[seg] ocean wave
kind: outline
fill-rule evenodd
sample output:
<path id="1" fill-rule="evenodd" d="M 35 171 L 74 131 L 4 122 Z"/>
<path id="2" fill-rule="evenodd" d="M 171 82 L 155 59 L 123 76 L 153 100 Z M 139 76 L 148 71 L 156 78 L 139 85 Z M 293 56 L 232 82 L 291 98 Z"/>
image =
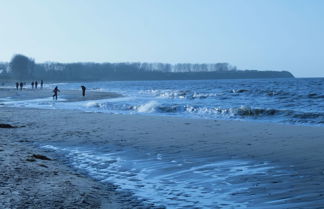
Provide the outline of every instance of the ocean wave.
<path id="1" fill-rule="evenodd" d="M 316 99 L 324 98 L 324 95 L 319 94 L 315 93 L 310 93 L 306 96 L 309 98 Z"/>
<path id="2" fill-rule="evenodd" d="M 269 97 L 288 98 L 292 98 L 297 96 L 299 97 L 303 95 L 299 95 L 295 92 L 287 91 L 283 90 L 265 89 L 243 89 L 237 88 L 239 89 L 233 89 L 228 91 L 224 91 L 225 96 L 226 95 L 237 96 L 247 96 L 260 97 L 260 96 L 264 97 Z"/>
<path id="3" fill-rule="evenodd" d="M 208 116 L 212 115 L 217 118 L 219 117 L 224 118 L 251 118 L 255 119 L 260 118 L 266 119 L 265 118 L 272 120 L 273 119 L 280 121 L 288 121 L 294 123 L 308 123 L 315 124 L 313 123 L 324 124 L 324 112 L 306 112 L 289 110 L 266 108 L 255 108 L 243 106 L 239 107 L 229 108 L 213 107 L 215 108 L 199 107 L 188 106 L 185 108 L 185 112 L 197 114 L 203 116 Z"/>
<path id="4" fill-rule="evenodd" d="M 310 112 L 303 112 L 290 110 L 269 108 L 259 108 L 247 106 L 233 107 L 209 107 L 196 105 L 180 104 L 174 104 L 160 103 L 157 101 L 154 100 L 134 105 L 126 103 L 109 103 L 89 102 L 84 105 L 87 107 L 103 108 L 107 110 L 128 111 L 134 111 L 140 113 L 169 113 L 180 114 L 185 113 L 190 114 L 194 114 L 202 116 L 210 116 L 214 115 L 215 117 L 219 116 L 228 117 L 237 117 L 241 118 L 256 117 L 284 117 L 288 118 L 309 119 L 324 118 L 324 113 Z"/>
<path id="5" fill-rule="evenodd" d="M 285 98 L 288 97 L 292 97 L 296 96 L 296 92 L 287 91 L 283 90 L 267 89 L 254 89 L 250 91 L 247 92 L 254 96 L 260 96 L 277 97 Z"/>
<path id="6" fill-rule="evenodd" d="M 236 88 L 238 89 L 225 90 L 220 93 L 210 92 L 199 91 L 187 90 L 170 90 L 166 89 L 160 90 L 150 90 L 140 91 L 141 94 L 152 96 L 159 98 L 166 99 L 186 99 L 190 100 L 201 99 L 216 99 L 223 100 L 223 98 L 231 98 L 234 96 L 246 96 L 259 97 L 261 96 L 272 97 L 280 99 L 298 99 L 307 97 L 314 99 L 320 98 L 324 98 L 324 95 L 315 93 L 306 94 L 302 92 L 295 92 L 282 90 L 266 89 L 250 89 Z"/>
<path id="7" fill-rule="evenodd" d="M 159 103 L 155 101 L 151 101 L 142 105 L 140 105 L 136 107 L 133 108 L 136 109 L 137 112 L 144 113 L 151 113 L 156 111 L 156 107 L 160 104 Z"/>
<path id="8" fill-rule="evenodd" d="M 201 93 L 195 92 L 192 94 L 192 98 L 195 99 L 204 99 L 213 97 L 217 97 L 219 95 L 215 93 Z"/>
<path id="9" fill-rule="evenodd" d="M 151 95 L 156 97 L 167 98 L 185 98 L 188 92 L 187 91 L 175 90 L 146 90 L 144 91 L 140 91 L 141 94 L 147 95 Z"/>
<path id="10" fill-rule="evenodd" d="M 99 102 L 93 101 L 91 101 L 86 103 L 85 102 L 84 106 L 90 108 L 88 107 L 93 107 L 98 108 L 103 107 L 103 104 Z"/>
<path id="11" fill-rule="evenodd" d="M 247 92 L 250 90 L 242 89 L 233 89 L 229 92 L 232 93 L 242 93 Z"/>
<path id="12" fill-rule="evenodd" d="M 243 106 L 239 108 L 231 108 L 232 112 L 237 115 L 244 116 L 270 116 L 284 113 L 286 111 L 274 109 L 269 108 L 271 109 L 258 108 L 246 107 Z"/>
<path id="13" fill-rule="evenodd" d="M 218 94 L 214 93 L 208 93 L 192 91 L 188 90 L 189 91 L 175 90 L 147 90 L 145 91 L 140 91 L 141 94 L 150 95 L 152 95 L 159 98 L 163 98 L 180 99 L 204 99 L 218 96 Z"/>
<path id="14" fill-rule="evenodd" d="M 226 116 L 226 115 L 231 116 L 239 116 L 243 117 L 256 116 L 271 116 L 275 115 L 282 114 L 284 111 L 273 109 L 254 108 L 242 106 L 241 107 L 227 108 L 216 107 L 210 108 L 204 107 L 200 107 L 186 106 L 186 111 L 191 113 L 206 114 L 214 114 Z"/>
<path id="15" fill-rule="evenodd" d="M 183 106 L 179 105 L 171 105 L 169 106 L 161 106 L 157 107 L 157 109 L 158 111 L 164 113 L 162 112 L 168 113 L 172 113 L 183 112 L 184 109 Z"/>
<path id="16" fill-rule="evenodd" d="M 312 112 L 295 112 L 292 116 L 293 118 L 304 119 L 317 119 L 319 118 L 324 119 L 324 113 Z"/>
<path id="17" fill-rule="evenodd" d="M 160 114 L 168 114 L 177 115 L 181 116 L 186 115 L 190 117 L 216 118 L 223 119 L 261 119 L 281 121 L 288 121 L 294 123 L 308 123 L 315 124 L 313 123 L 324 124 L 324 112 L 307 112 L 284 109 L 265 108 L 257 107 L 244 106 L 236 107 L 209 107 L 196 105 L 180 104 L 174 104 L 160 103 L 157 101 L 153 100 L 151 101 L 141 103 L 143 104 L 138 104 L 134 105 L 126 103 L 109 103 L 89 102 L 85 104 L 86 107 L 97 108 L 106 110 L 111 111 L 124 112 L 126 113 L 130 111 L 139 113 Z"/>

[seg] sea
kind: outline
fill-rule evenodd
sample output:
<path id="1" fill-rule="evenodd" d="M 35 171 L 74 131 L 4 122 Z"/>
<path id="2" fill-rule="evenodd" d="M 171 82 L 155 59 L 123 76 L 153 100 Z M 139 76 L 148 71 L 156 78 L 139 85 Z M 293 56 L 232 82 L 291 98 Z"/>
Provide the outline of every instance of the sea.
<path id="1" fill-rule="evenodd" d="M 100 147 L 94 145 L 46 144 L 38 144 L 43 149 L 55 152 L 63 156 L 69 165 L 99 181 L 115 184 L 119 190 L 130 192 L 139 200 L 163 208 L 307 208 L 312 201 L 324 205 L 323 198 L 319 198 L 317 191 L 305 195 L 300 183 L 305 176 L 297 174 L 293 167 L 282 167 L 271 162 L 236 159 L 219 160 L 216 156 L 208 158 L 172 155 L 150 150 L 139 150 L 129 147 L 120 147 L 108 144 Z M 324 78 L 290 78 L 284 79 L 188 80 L 156 81 L 119 81 L 64 83 L 45 84 L 45 88 L 53 89 L 56 85 L 62 90 L 79 90 L 81 95 L 80 85 L 86 86 L 87 91 L 114 92 L 123 96 L 117 98 L 88 101 L 64 102 L 64 96 L 60 94 L 58 102 L 53 102 L 51 97 L 40 99 L 11 101 L 9 97 L 1 103 L 9 106 L 54 109 L 69 109 L 106 114 L 134 114 L 204 119 L 209 120 L 235 120 L 278 123 L 307 126 L 324 126 Z M 286 182 L 282 185 L 278 183 L 271 193 L 284 198 L 278 199 L 271 199 L 265 194 L 256 190 L 253 198 L 251 194 L 256 185 L 264 184 L 268 182 Z M 291 190 L 297 191 L 297 196 L 290 196 Z M 245 183 L 240 182 L 241 178 L 248 179 Z M 299 201 L 304 198 L 308 201 Z"/>
<path id="2" fill-rule="evenodd" d="M 81 91 L 80 86 L 82 85 L 86 86 L 88 91 L 115 92 L 124 96 L 119 98 L 69 103 L 53 103 L 51 97 L 44 99 L 25 101 L 16 101 L 11 105 L 44 108 L 67 109 L 78 109 L 83 111 L 122 114 L 136 114 L 196 118 L 230 120 L 245 120 L 262 121 L 303 125 L 320 126 L 324 125 L 324 78 L 291 78 L 287 79 L 259 79 L 213 80 L 139 81 L 120 81 L 102 82 L 58 83 L 45 85 L 48 88 L 53 88 L 57 85 L 61 90 L 77 90 Z"/>

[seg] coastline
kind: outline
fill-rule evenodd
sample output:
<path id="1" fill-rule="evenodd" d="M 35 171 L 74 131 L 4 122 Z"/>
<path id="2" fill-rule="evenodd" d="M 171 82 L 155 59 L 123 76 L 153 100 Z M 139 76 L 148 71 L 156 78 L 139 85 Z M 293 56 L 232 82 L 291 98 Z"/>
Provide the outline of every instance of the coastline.
<path id="1" fill-rule="evenodd" d="M 317 206 L 324 202 L 315 198 L 324 195 L 324 158 L 321 153 L 324 148 L 324 127 L 317 127 L 297 126 L 258 122 L 209 120 L 135 115 L 121 115 L 92 113 L 69 110 L 53 110 L 1 107 L 1 116 L 0 123 L 6 123 L 20 127 L 12 129 L 1 129 L 1 150 L 0 154 L 8 166 L 2 169 L 6 171 L 2 176 L 1 182 L 6 182 L 6 179 L 20 178 L 24 179 L 18 188 L 12 181 L 10 186 L 14 188 L 10 196 L 2 195 L 4 204 L 12 204 L 16 201 L 23 203 L 21 199 L 14 200 L 10 203 L 9 199 L 14 199 L 14 190 L 29 189 L 28 196 L 35 197 L 33 204 L 40 204 L 36 201 L 54 201 L 39 196 L 37 188 L 32 190 L 27 183 L 35 177 L 22 175 L 14 168 L 29 170 L 38 170 L 38 176 L 49 176 L 46 181 L 45 177 L 39 182 L 44 184 L 51 179 L 53 187 L 46 188 L 49 193 L 61 191 L 53 185 L 62 185 L 59 179 L 55 180 L 54 171 L 58 171 L 64 176 L 70 176 L 73 181 L 70 191 L 80 187 L 80 191 L 88 191 L 87 189 L 82 190 L 82 186 L 87 185 L 98 187 L 105 195 L 93 190 L 89 191 L 94 196 L 96 201 L 92 205 L 102 208 L 106 206 L 118 208 L 126 208 L 133 204 L 141 207 L 156 207 L 142 205 L 130 195 L 120 194 L 107 186 L 82 175 L 75 173 L 74 169 L 62 164 L 60 159 L 45 162 L 38 160 L 32 162 L 24 161 L 33 153 L 45 155 L 55 159 L 54 153 L 39 148 L 40 144 L 58 143 L 71 146 L 83 145 L 102 146 L 107 144 L 144 151 L 150 150 L 165 154 L 175 153 L 182 156 L 215 157 L 220 160 L 227 159 L 242 159 L 269 162 L 294 171 L 294 175 L 303 176 L 303 180 L 296 184 L 296 190 L 292 190 L 289 195 L 297 198 L 286 204 L 302 203 L 308 206 Z M 261 186 L 254 191 L 266 192 L 281 184 L 275 183 L 270 183 L 265 186 Z M 303 193 L 311 195 L 298 200 L 300 193 L 300 188 L 304 188 Z M 80 194 L 72 192 L 67 195 L 75 195 L 74 202 Z M 5 189 L 1 189 L 3 194 L 7 194 Z M 74 203 L 67 201 L 65 206 Z M 48 168 L 38 165 L 44 163 Z M 273 181 L 270 175 L 268 181 Z M 278 196 L 279 200 L 285 196 Z M 283 187 L 286 182 L 282 182 Z M 127 202 L 125 198 L 130 198 Z M 19 152 L 19 155 L 13 154 Z M 108 199 L 112 197 L 117 199 Z"/>

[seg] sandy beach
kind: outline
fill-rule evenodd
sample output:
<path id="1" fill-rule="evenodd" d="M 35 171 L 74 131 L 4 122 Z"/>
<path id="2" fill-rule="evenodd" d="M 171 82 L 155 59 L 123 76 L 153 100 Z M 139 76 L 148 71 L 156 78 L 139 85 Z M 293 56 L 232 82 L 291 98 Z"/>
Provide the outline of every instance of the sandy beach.
<path id="1" fill-rule="evenodd" d="M 323 60 L 324 36 L 324 1 L 264 0 L 208 0 L 204 1 L 126 0 L 71 1 L 9 0 L 1 1 L 0 12 L 1 31 L 0 76 L 0 209 L 324 209 L 324 64 Z"/>
<path id="2" fill-rule="evenodd" d="M 324 127 L 288 125 L 262 122 L 228 121 L 149 116 L 139 115 L 122 115 L 84 112 L 69 110 L 54 110 L 5 107 L 1 105 L 1 112 L 0 123 L 13 125 L 16 128 L 0 128 L 0 157 L 1 161 L 0 188 L 0 208 L 151 208 L 164 206 L 153 204 L 149 205 L 140 201 L 130 193 L 121 191 L 113 184 L 99 182 L 71 167 L 63 157 L 52 151 L 41 149 L 39 145 L 58 144 L 66 146 L 103 146 L 108 145 L 121 147 L 121 149 L 132 149 L 141 152 L 158 153 L 162 155 L 170 155 L 174 154 L 187 158 L 211 158 L 220 160 L 231 160 L 236 159 L 270 163 L 289 171 L 289 175 L 283 175 L 277 176 L 270 171 L 267 175 L 252 178 L 245 178 L 235 179 L 236 183 L 255 183 L 253 187 L 247 189 L 244 194 L 236 193 L 230 194 L 240 201 L 248 202 L 248 208 L 294 208 L 324 208 L 324 159 L 323 155 L 324 143 Z M 8 96 L 8 90 L 0 90 L 1 98 Z M 70 92 L 71 101 L 77 101 L 76 93 Z M 97 98 L 106 98 L 111 95 L 98 93 Z M 50 160 L 39 159 L 37 155 L 47 156 Z M 225 205 L 216 205 L 215 208 L 232 208 Z M 42 97 L 49 96 L 47 91 Z M 25 99 L 35 98 L 29 95 Z"/>

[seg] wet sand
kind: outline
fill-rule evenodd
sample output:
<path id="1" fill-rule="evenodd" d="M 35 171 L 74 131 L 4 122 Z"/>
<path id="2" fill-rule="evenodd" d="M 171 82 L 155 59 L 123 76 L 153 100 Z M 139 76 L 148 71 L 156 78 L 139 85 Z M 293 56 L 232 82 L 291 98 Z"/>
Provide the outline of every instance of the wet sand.
<path id="1" fill-rule="evenodd" d="M 103 185 L 83 175 L 78 174 L 71 169 L 63 165 L 54 158 L 49 157 L 48 153 L 23 145 L 28 140 L 14 140 L 11 138 L 12 134 L 6 135 L 7 130 L 1 130 L 0 155 L 0 171 L 0 208 L 9 208 L 32 209 L 37 208 L 41 209 L 50 208 L 108 208 L 124 208 L 141 206 L 141 203 L 133 199 L 127 194 L 119 193 L 115 192 L 116 186 L 108 184 Z M 37 156 L 46 156 L 49 160 L 38 159 Z"/>
<path id="2" fill-rule="evenodd" d="M 0 122 L 19 127 L 11 129 L 5 128 L 0 129 L 0 155 L 2 172 L 0 176 L 0 206 L 16 208 L 74 208 L 109 208 L 138 208 L 153 207 L 142 204 L 129 194 L 120 192 L 112 185 L 99 183 L 87 177 L 77 173 L 67 166 L 52 152 L 47 152 L 38 148 L 38 144 L 55 143 L 62 143 L 73 146 L 90 144 L 96 146 L 102 146 L 108 144 L 136 149 L 144 152 L 149 150 L 155 152 L 165 154 L 177 153 L 177 155 L 196 157 L 216 157 L 221 160 L 236 159 L 263 161 L 270 162 L 293 171 L 292 173 L 299 178 L 294 183 L 294 187 L 285 192 L 281 193 L 293 176 L 283 176 L 278 179 L 270 175 L 261 178 L 263 183 L 256 186 L 243 196 L 236 194 L 238 199 L 248 196 L 251 207 L 263 201 L 274 201 L 273 208 L 321 208 L 324 204 L 324 127 L 310 127 L 256 122 L 205 120 L 168 117 L 159 117 L 136 115 L 119 115 L 83 112 L 67 110 L 45 110 L 22 108 L 11 108 L 0 106 L 1 110 Z M 49 161 L 32 158 L 32 154 L 41 154 L 53 159 Z M 284 202 L 283 206 L 276 205 L 275 200 Z M 257 180 L 241 178 L 242 182 Z"/>
<path id="3" fill-rule="evenodd" d="M 52 98 L 54 92 L 50 89 L 29 89 L 31 88 L 21 90 L 11 89 L 0 88 L 0 101 L 8 99 L 20 101 L 21 100 L 43 99 L 44 98 Z M 110 98 L 121 97 L 122 95 L 116 93 L 106 92 L 92 91 L 90 90 L 86 91 L 86 96 L 83 97 L 82 94 L 81 89 L 80 91 L 74 90 L 68 90 L 60 89 L 60 92 L 58 92 L 58 101 L 71 102 L 83 101 L 92 100 L 108 99 Z"/>
<path id="4" fill-rule="evenodd" d="M 102 184 L 86 176 L 76 172 L 71 168 L 63 164 L 53 153 L 49 153 L 34 146 L 34 142 L 45 140 L 53 140 L 52 136 L 57 130 L 52 129 L 58 127 L 61 119 L 66 120 L 65 116 L 61 114 L 56 115 L 53 111 L 49 114 L 48 110 L 27 109 L 19 108 L 8 108 L 3 106 L 0 101 L 0 172 L 0 208 L 19 208 L 24 209 L 28 208 L 32 209 L 37 208 L 41 209 L 60 208 L 87 208 L 91 209 L 96 208 L 155 208 L 151 205 L 143 204 L 127 192 L 116 191 L 117 186 L 110 184 Z M 25 100 L 46 98 L 53 93 L 47 89 L 32 90 L 28 89 L 21 91 L 0 88 L 0 99 L 5 101 L 7 97 L 14 100 Z M 86 97 L 81 96 L 79 91 L 62 91 L 63 102 L 78 101 L 113 98 L 121 95 L 112 93 L 96 92 L 89 91 Z M 48 130 L 50 134 L 45 136 L 37 132 L 43 129 L 44 124 L 49 125 L 52 130 Z M 57 117 L 54 121 L 45 115 L 51 115 Z M 45 118 L 41 119 L 39 114 L 43 114 Z"/>

